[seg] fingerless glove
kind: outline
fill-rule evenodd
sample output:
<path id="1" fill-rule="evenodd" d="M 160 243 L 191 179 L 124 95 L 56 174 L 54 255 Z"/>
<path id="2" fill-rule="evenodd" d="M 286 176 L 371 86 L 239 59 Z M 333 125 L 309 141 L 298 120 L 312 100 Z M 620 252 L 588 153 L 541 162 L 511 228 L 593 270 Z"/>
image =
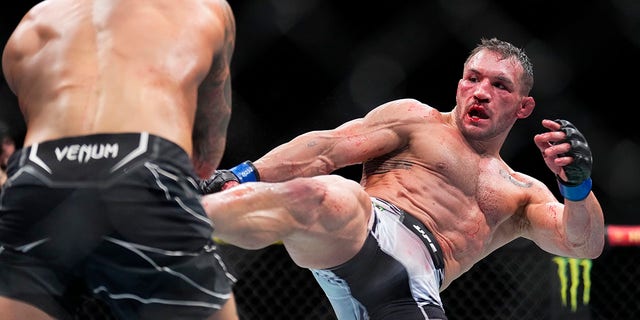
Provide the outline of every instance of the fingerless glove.
<path id="1" fill-rule="evenodd" d="M 560 130 L 566 134 L 566 138 L 558 143 L 562 143 L 566 142 L 570 144 L 572 148 L 566 153 L 558 155 L 563 156 L 573 157 L 573 162 L 563 167 L 568 181 L 563 181 L 560 177 L 556 176 L 561 195 L 565 198 L 572 201 L 580 201 L 586 198 L 592 189 L 592 181 L 590 177 L 592 169 L 592 153 L 584 135 L 569 121 L 560 119 L 553 120 L 561 125 Z"/>
<path id="2" fill-rule="evenodd" d="M 200 188 L 203 194 L 207 194 L 217 192 L 226 189 L 226 185 L 230 182 L 242 183 L 260 181 L 259 173 L 252 163 L 251 161 L 246 161 L 230 169 L 216 170 L 210 178 L 199 181 Z"/>

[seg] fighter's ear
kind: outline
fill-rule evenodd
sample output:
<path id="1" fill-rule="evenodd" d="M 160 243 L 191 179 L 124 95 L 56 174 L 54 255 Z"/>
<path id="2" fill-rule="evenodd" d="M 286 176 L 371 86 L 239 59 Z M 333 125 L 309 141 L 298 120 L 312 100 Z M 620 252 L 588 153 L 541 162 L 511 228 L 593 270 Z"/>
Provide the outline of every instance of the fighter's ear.
<path id="1" fill-rule="evenodd" d="M 534 98 L 530 96 L 527 96 L 522 99 L 520 107 L 517 112 L 518 118 L 523 119 L 523 118 L 527 118 L 533 111 L 535 107 L 535 102 Z"/>

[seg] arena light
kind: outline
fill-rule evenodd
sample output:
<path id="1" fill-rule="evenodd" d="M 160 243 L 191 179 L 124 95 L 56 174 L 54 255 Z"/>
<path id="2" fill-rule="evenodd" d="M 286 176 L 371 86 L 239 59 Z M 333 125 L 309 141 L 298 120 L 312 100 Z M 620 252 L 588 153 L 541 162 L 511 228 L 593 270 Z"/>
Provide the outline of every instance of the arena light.
<path id="1" fill-rule="evenodd" d="M 640 246 L 640 225 L 606 225 L 606 239 L 609 246 Z"/>

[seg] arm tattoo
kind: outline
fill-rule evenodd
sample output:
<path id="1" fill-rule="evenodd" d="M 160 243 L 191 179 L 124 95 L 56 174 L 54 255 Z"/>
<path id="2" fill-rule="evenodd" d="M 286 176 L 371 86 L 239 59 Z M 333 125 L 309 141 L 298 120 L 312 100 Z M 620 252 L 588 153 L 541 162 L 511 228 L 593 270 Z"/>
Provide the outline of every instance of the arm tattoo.
<path id="1" fill-rule="evenodd" d="M 525 188 L 529 188 L 533 185 L 531 184 L 533 183 L 529 182 L 520 181 L 515 178 L 506 171 L 501 169 L 500 172 L 501 176 L 506 179 L 513 184 L 519 187 Z"/>

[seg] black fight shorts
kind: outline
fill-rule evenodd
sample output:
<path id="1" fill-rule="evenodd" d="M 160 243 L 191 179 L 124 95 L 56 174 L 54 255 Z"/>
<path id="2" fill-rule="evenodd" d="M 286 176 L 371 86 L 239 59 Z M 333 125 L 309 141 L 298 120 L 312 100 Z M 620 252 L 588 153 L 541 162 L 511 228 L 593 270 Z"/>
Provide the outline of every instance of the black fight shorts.
<path id="1" fill-rule="evenodd" d="M 145 133 L 101 134 L 68 138 L 36 144 L 13 153 L 8 168 L 8 179 L 0 195 L 0 295 L 27 302 L 60 319 L 70 318 L 77 302 L 79 287 L 104 301 L 110 308 L 112 314 L 121 319 L 203 319 L 221 307 L 231 295 L 234 278 L 226 269 L 212 239 L 213 228 L 200 203 L 200 196 L 190 158 L 179 146 L 162 138 Z"/>

